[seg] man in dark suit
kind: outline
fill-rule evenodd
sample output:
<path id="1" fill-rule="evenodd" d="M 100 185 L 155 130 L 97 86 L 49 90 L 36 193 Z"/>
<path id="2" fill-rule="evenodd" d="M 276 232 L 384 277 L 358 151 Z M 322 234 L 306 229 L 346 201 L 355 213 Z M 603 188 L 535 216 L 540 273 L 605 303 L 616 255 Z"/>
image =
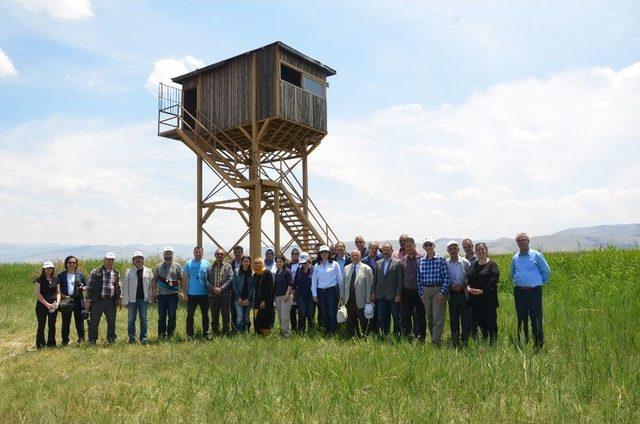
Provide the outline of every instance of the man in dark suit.
<path id="1" fill-rule="evenodd" d="M 388 335 L 390 331 L 390 319 L 393 315 L 393 328 L 395 337 L 399 337 L 401 328 L 400 311 L 400 305 L 403 286 L 403 269 L 401 261 L 392 257 L 393 251 L 393 246 L 389 243 L 385 243 L 382 247 L 383 258 L 378 260 L 376 264 L 375 281 L 372 293 L 372 298 L 376 303 L 379 315 L 380 326 L 384 335 Z"/>

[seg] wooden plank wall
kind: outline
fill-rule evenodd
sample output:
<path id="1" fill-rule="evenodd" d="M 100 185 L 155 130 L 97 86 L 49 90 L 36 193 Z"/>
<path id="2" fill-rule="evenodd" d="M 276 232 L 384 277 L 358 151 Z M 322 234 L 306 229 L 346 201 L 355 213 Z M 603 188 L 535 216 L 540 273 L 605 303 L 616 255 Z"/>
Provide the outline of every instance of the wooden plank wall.
<path id="1" fill-rule="evenodd" d="M 305 91 L 301 88 L 289 83 L 285 81 L 281 81 L 280 85 L 281 105 L 281 117 L 300 123 L 325 132 L 327 131 L 327 121 L 326 100 Z"/>
<path id="2" fill-rule="evenodd" d="M 258 98 L 257 111 L 257 119 L 259 120 L 274 117 L 276 113 L 276 96 L 277 94 L 275 85 L 277 76 L 276 67 L 276 46 L 272 45 L 267 48 L 257 52 L 257 67 L 258 81 L 257 94 Z"/>
<path id="3" fill-rule="evenodd" d="M 240 125 L 249 123 L 251 118 L 251 85 L 251 55 L 245 55 L 228 62 L 224 66 L 210 71 L 201 75 L 198 93 L 199 97 L 200 112 L 212 120 L 215 125 L 222 129 L 234 128 Z"/>

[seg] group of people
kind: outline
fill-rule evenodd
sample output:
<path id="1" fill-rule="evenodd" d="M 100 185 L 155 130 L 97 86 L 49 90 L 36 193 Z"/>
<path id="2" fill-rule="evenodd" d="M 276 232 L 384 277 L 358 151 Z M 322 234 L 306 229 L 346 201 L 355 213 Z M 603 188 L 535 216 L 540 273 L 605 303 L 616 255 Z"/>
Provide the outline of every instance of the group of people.
<path id="1" fill-rule="evenodd" d="M 182 266 L 175 261 L 172 247 L 164 248 L 163 261 L 152 269 L 146 266 L 143 253 L 135 252 L 123 279 L 114 267 L 115 255 L 110 252 L 105 255 L 102 266 L 92 270 L 87 279 L 78 269 L 78 259 L 70 255 L 64 260 L 64 270 L 56 276 L 53 262 L 43 263 L 41 274 L 35 281 L 37 327 L 36 348 L 56 345 L 56 318 L 59 311 L 62 316 L 62 344 L 69 344 L 70 324 L 73 316 L 79 343 L 85 340 L 84 320 L 88 320 L 88 342 L 96 344 L 102 314 L 107 318 L 107 341 L 116 342 L 116 311 L 123 306 L 128 309 L 128 338 L 130 343 L 147 343 L 147 309 L 150 302 L 158 303 L 158 338 L 172 338 L 176 328 L 176 315 L 179 299 L 186 302 L 186 336 L 195 337 L 194 321 L 196 310 L 200 309 L 202 333 L 205 337 L 253 331 L 261 336 L 272 332 L 277 315 L 280 334 L 284 337 L 319 329 L 329 336 L 337 333 L 339 323 L 344 322 L 349 337 L 361 337 L 373 334 L 425 340 L 428 328 L 432 344 L 441 346 L 448 306 L 452 346 L 464 346 L 470 337 L 480 337 L 493 345 L 499 332 L 497 322 L 499 267 L 489 256 L 486 243 L 463 239 L 461 248 L 455 240 L 447 243 L 448 259 L 435 253 L 435 241 L 428 238 L 423 240 L 420 253 L 413 238 L 403 234 L 399 239 L 400 247 L 395 253 L 391 243 L 366 242 L 362 236 L 355 237 L 356 249 L 347 253 L 343 241 L 331 246 L 316 245 L 316 258 L 294 247 L 289 259 L 271 249 L 265 250 L 265 257 L 252 258 L 244 254 L 242 246 L 233 247 L 233 260 L 225 262 L 226 252 L 217 248 L 212 262 L 203 258 L 204 250 L 199 245 L 193 249 L 193 257 Z M 550 269 L 542 253 L 530 248 L 528 235 L 520 232 L 516 237 L 518 249 L 510 262 L 518 327 L 518 339 L 529 340 L 529 323 L 536 348 L 542 347 L 544 340 L 542 320 L 542 287 L 549 279 Z M 48 332 L 46 341 L 44 332 L 48 321 Z M 139 335 L 135 322 L 139 320 Z"/>

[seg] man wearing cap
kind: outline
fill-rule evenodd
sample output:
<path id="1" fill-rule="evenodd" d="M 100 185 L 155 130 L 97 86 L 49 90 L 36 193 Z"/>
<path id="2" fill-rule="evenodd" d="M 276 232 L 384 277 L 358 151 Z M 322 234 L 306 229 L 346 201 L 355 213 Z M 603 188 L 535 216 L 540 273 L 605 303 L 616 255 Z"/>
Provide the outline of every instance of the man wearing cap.
<path id="1" fill-rule="evenodd" d="M 133 254 L 132 261 L 134 267 L 127 269 L 122 284 L 122 302 L 128 310 L 128 331 L 129 343 L 136 343 L 136 331 L 135 326 L 136 316 L 139 315 L 140 319 L 140 342 L 145 345 L 147 341 L 147 308 L 151 297 L 152 291 L 151 286 L 153 278 L 153 271 L 148 267 L 144 266 L 144 257 L 142 253 L 138 251 Z"/>
<path id="2" fill-rule="evenodd" d="M 209 302 L 211 313 L 211 330 L 214 335 L 220 335 L 219 319 L 221 314 L 222 322 L 222 334 L 229 335 L 230 312 L 229 307 L 232 288 L 232 284 L 233 272 L 230 264 L 224 262 L 225 250 L 218 248 L 215 253 L 215 260 L 209 267 L 207 271 L 207 278 L 206 283 L 209 296 Z"/>
<path id="3" fill-rule="evenodd" d="M 188 261 L 183 268 L 183 277 L 184 281 L 183 294 L 183 298 L 187 300 L 186 333 L 188 337 L 194 337 L 194 317 L 196 308 L 200 307 L 203 337 L 209 337 L 209 318 L 208 314 L 209 306 L 209 301 L 208 290 L 206 285 L 207 271 L 210 265 L 209 261 L 203 259 L 204 249 L 200 246 L 196 246 L 193 251 L 194 258 Z"/>
<path id="4" fill-rule="evenodd" d="M 536 349 L 542 348 L 544 341 L 544 337 L 542 321 L 543 316 L 542 305 L 542 286 L 548 281 L 550 274 L 550 268 L 543 254 L 536 250 L 529 248 L 529 236 L 525 233 L 520 233 L 515 237 L 519 250 L 512 258 L 511 265 L 511 276 L 514 282 L 514 294 L 515 306 L 518 324 L 518 341 L 520 341 L 521 332 L 524 332 L 525 342 L 528 342 L 528 321 L 530 318 L 533 338 Z"/>
<path id="5" fill-rule="evenodd" d="M 393 318 L 393 328 L 395 337 L 399 337 L 401 330 L 400 307 L 403 285 L 404 272 L 401 261 L 397 258 L 393 258 L 393 247 L 389 242 L 382 245 L 382 251 L 383 257 L 376 262 L 375 281 L 371 295 L 372 299 L 375 303 L 378 310 L 379 322 L 383 335 L 387 336 L 390 331 L 390 327 L 391 315 Z"/>
<path id="6" fill-rule="evenodd" d="M 426 254 L 419 260 L 417 276 L 419 294 L 424 304 L 427 318 L 429 331 L 431 335 L 433 345 L 440 346 L 442 334 L 444 328 L 446 309 L 446 304 L 448 296 L 450 280 L 449 271 L 445 258 L 435 253 L 435 243 L 432 239 L 428 238 L 423 241 L 423 248 Z"/>
<path id="7" fill-rule="evenodd" d="M 89 335 L 89 343 L 96 344 L 98 337 L 98 331 L 101 318 L 104 313 L 107 321 L 107 339 L 109 343 L 113 343 L 117 340 L 116 331 L 116 306 L 121 304 L 121 290 L 118 270 L 114 270 L 115 254 L 109 251 L 105 256 L 103 262 L 103 266 L 92 270 L 89 277 L 87 287 L 87 298 L 85 302 L 86 308 L 90 310 Z"/>
<path id="8" fill-rule="evenodd" d="M 462 341 L 462 345 L 466 345 L 470 329 L 471 313 L 468 298 L 468 293 L 466 293 L 467 279 L 467 273 L 470 267 L 469 261 L 465 258 L 459 257 L 459 247 L 457 242 L 453 240 L 447 243 L 447 251 L 449 255 L 447 262 L 450 277 L 449 294 L 449 302 L 450 324 L 452 343 L 453 347 L 458 347 Z"/>
<path id="9" fill-rule="evenodd" d="M 343 282 L 340 288 L 340 303 L 346 306 L 347 310 L 347 328 L 350 336 L 358 338 L 368 334 L 368 327 L 364 312 L 365 305 L 370 304 L 372 296 L 373 276 L 373 272 L 369 266 L 361 262 L 361 255 L 359 249 L 354 249 L 350 255 L 351 263 L 345 267 Z"/>
<path id="10" fill-rule="evenodd" d="M 173 261 L 174 252 L 172 246 L 166 246 L 163 252 L 163 257 L 164 261 L 156 265 L 154 269 L 154 276 L 152 284 L 152 300 L 157 301 L 158 311 L 158 337 L 163 338 L 173 336 L 176 326 L 176 318 L 179 293 L 182 283 L 182 268 L 179 263 Z"/>
<path id="11" fill-rule="evenodd" d="M 425 341 L 426 333 L 425 308 L 418 292 L 417 274 L 418 264 L 423 255 L 417 252 L 415 241 L 412 237 L 407 237 L 404 241 L 405 255 L 402 260 L 403 270 L 403 288 L 401 300 L 401 313 L 404 337 L 412 336 L 421 341 Z"/>

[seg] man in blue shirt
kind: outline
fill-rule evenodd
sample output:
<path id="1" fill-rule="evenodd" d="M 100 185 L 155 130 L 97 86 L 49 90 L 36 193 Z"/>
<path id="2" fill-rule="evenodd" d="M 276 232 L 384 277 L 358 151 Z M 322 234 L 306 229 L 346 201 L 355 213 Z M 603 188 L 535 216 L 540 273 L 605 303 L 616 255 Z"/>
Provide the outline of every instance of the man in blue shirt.
<path id="1" fill-rule="evenodd" d="M 520 341 L 521 331 L 523 328 L 525 341 L 528 342 L 528 320 L 531 319 L 531 327 L 535 346 L 537 349 L 541 348 L 544 342 L 542 319 L 542 287 L 548 280 L 550 273 L 550 268 L 541 252 L 529 248 L 529 236 L 525 233 L 520 233 L 515 237 L 519 250 L 513 257 L 511 263 L 511 275 L 514 282 L 514 296 L 518 325 L 518 341 Z"/>
<path id="2" fill-rule="evenodd" d="M 449 269 L 445 258 L 435 253 L 435 243 L 433 239 L 428 238 L 423 241 L 423 248 L 425 251 L 425 256 L 418 261 L 417 278 L 418 293 L 425 307 L 429 331 L 431 335 L 433 345 L 440 346 L 445 321 L 446 311 L 446 304 L 448 299 L 450 279 Z"/>
<path id="3" fill-rule="evenodd" d="M 203 247 L 197 246 L 193 249 L 194 258 L 188 261 L 183 268 L 184 290 L 184 298 L 187 302 L 186 332 L 188 337 L 194 337 L 194 317 L 196 309 L 199 305 L 201 314 L 203 335 L 209 338 L 209 318 L 208 314 L 209 308 L 208 290 L 206 285 L 207 271 L 210 266 L 209 261 L 202 259 L 204 252 Z"/>

